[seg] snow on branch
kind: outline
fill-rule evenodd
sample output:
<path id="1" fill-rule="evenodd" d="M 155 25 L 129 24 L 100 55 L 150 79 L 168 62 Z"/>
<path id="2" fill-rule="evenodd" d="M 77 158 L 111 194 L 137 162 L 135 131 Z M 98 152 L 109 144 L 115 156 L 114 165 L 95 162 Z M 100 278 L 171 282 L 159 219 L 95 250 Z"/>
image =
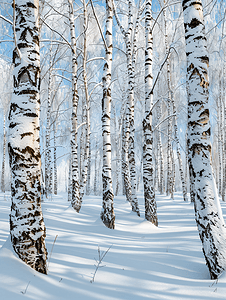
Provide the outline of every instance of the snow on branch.
<path id="1" fill-rule="evenodd" d="M 100 32 L 102 38 L 105 48 L 106 51 L 108 51 L 108 48 L 103 34 L 99 21 L 96 14 L 92 0 L 90 0 L 91 5 L 93 12 L 95 18 Z"/>
<path id="2" fill-rule="evenodd" d="M 13 25 L 13 22 L 5 17 L 1 15 L 0 14 L 0 18 L 7 22 L 11 25 Z"/>

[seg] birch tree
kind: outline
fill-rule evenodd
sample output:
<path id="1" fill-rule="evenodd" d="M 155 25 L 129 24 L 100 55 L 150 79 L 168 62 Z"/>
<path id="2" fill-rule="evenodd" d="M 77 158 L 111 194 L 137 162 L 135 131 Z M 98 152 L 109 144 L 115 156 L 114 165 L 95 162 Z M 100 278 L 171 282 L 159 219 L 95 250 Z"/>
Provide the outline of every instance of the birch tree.
<path id="1" fill-rule="evenodd" d="M 47 274 L 46 263 L 47 253 L 45 245 L 45 227 L 41 207 L 41 188 L 40 179 L 41 175 L 39 133 L 39 121 L 40 101 L 39 97 L 40 87 L 40 66 L 39 43 L 39 0 L 16 0 L 13 2 L 14 16 L 14 28 L 15 48 L 13 52 L 13 58 L 14 70 L 13 74 L 14 82 L 14 89 L 10 107 L 9 120 L 9 150 L 10 164 L 12 176 L 11 187 L 11 196 L 12 202 L 10 220 L 10 230 L 12 245 L 19 258 L 37 271 Z"/>
<path id="2" fill-rule="evenodd" d="M 4 113 L 4 117 L 3 134 L 3 153 L 2 166 L 1 183 L 1 190 L 4 194 L 5 192 L 5 165 L 6 149 L 6 132 L 5 119 L 5 115 Z"/>
<path id="3" fill-rule="evenodd" d="M 135 131 L 134 122 L 134 74 L 136 58 L 136 40 L 138 32 L 138 27 L 139 21 L 143 11 L 143 7 L 140 7 L 140 0 L 134 29 L 133 16 L 133 10 L 132 12 L 133 5 L 131 0 L 128 0 L 128 26 L 127 31 L 121 24 L 114 6 L 114 14 L 118 25 L 120 29 L 124 39 L 126 47 L 127 73 L 128 77 L 127 100 L 127 106 L 125 110 L 125 116 L 124 120 L 126 124 L 124 125 L 126 142 L 125 140 L 125 152 L 126 156 L 122 156 L 127 159 L 127 151 L 128 153 L 128 159 L 130 175 L 130 184 L 127 187 L 131 186 L 131 200 L 132 210 L 137 213 L 138 216 L 140 216 L 137 197 L 136 192 L 136 179 L 135 156 L 135 151 L 134 142 L 135 144 L 134 135 Z M 127 164 L 127 162 L 123 162 L 123 164 Z M 129 178 L 128 176 L 123 176 L 125 177 Z"/>
<path id="4" fill-rule="evenodd" d="M 78 213 L 81 207 L 81 203 L 79 187 L 79 177 L 78 160 L 77 147 L 78 149 L 77 138 L 77 119 L 78 101 L 79 95 L 78 97 L 77 84 L 77 66 L 76 43 L 75 29 L 74 18 L 74 9 L 72 0 L 68 0 L 69 10 L 70 31 L 71 39 L 72 64 L 72 125 L 71 148 L 71 200 L 72 206 Z"/>
<path id="5" fill-rule="evenodd" d="M 106 30 L 105 34 L 106 46 L 105 62 L 103 72 L 103 80 L 102 78 L 103 86 L 102 111 L 102 125 L 103 147 L 103 165 L 102 172 L 103 194 L 103 201 L 101 214 L 101 218 L 105 226 L 109 228 L 114 229 L 115 225 L 115 218 L 113 206 L 113 199 L 114 199 L 112 183 L 111 164 L 111 139 L 110 135 L 111 103 L 111 78 L 112 56 L 112 46 L 113 48 L 112 39 L 113 11 L 113 5 L 112 0 L 106 0 Z"/>
<path id="6" fill-rule="evenodd" d="M 6 126 L 7 128 L 6 121 L 6 117 L 8 113 L 9 109 L 9 105 L 11 98 L 13 86 L 12 73 L 12 67 L 3 60 L 0 60 L 1 64 L 0 73 L 1 80 L 0 85 L 1 92 L 0 97 L 1 103 L 3 110 L 4 115 L 3 126 L 3 150 L 2 163 L 1 184 L 1 191 L 5 193 L 5 182 L 6 176 L 5 172 L 6 168 L 6 151 L 7 137 Z"/>
<path id="7" fill-rule="evenodd" d="M 184 22 L 186 46 L 187 64 L 187 79 L 188 101 L 188 159 L 191 185 L 194 199 L 195 216 L 200 238 L 202 242 L 204 256 L 212 279 L 216 279 L 226 268 L 226 230 L 217 193 L 211 162 L 210 122 L 209 117 L 208 99 L 209 95 L 209 86 L 208 71 L 209 59 L 207 51 L 207 47 L 203 14 L 202 1 L 183 0 L 182 4 L 184 13 Z"/>
<path id="8" fill-rule="evenodd" d="M 129 163 L 128 156 L 129 130 L 128 121 L 127 123 L 125 119 L 126 117 L 126 112 L 128 109 L 128 105 L 126 104 L 125 114 L 122 118 L 122 165 L 123 181 L 123 185 L 125 188 L 125 192 L 127 201 L 129 201 L 132 207 L 132 211 L 136 212 L 137 208 L 137 204 L 132 201 L 132 196 L 131 183 L 130 176 Z"/>
<path id="9" fill-rule="evenodd" d="M 172 157 L 172 143 L 171 139 L 172 131 L 172 119 L 173 118 L 169 117 L 167 122 L 168 131 L 166 132 L 168 133 L 167 138 L 167 177 L 166 190 L 166 194 L 169 195 L 170 193 L 172 200 L 173 198 L 173 192 L 174 188 L 173 183 L 173 162 L 174 164 Z M 172 115 L 172 92 L 170 78 L 170 59 L 168 56 L 166 63 L 167 73 L 166 71 L 167 85 L 168 93 L 167 106 L 168 116 Z M 168 33 L 167 26 L 166 13 L 166 9 L 163 10 L 164 20 L 165 33 L 164 35 L 165 43 L 166 53 L 169 53 Z M 165 2 L 164 0 L 164 4 L 165 6 Z"/>
<path id="10" fill-rule="evenodd" d="M 84 143 L 85 143 L 84 151 L 82 151 L 82 157 L 83 163 L 81 171 L 80 192 L 80 202 L 82 202 L 82 198 L 84 194 L 87 181 L 88 169 L 89 162 L 90 148 L 90 99 L 88 89 L 88 84 L 86 67 L 87 59 L 87 33 L 88 25 L 87 4 L 85 0 L 83 2 L 83 19 L 84 17 L 83 24 L 83 76 L 84 86 L 85 96 L 84 115 L 85 129 L 84 139 L 85 139 Z"/>
<path id="11" fill-rule="evenodd" d="M 51 119 L 50 121 L 51 115 L 51 106 L 52 86 L 52 66 L 53 62 L 52 57 L 52 45 L 51 43 L 50 50 L 50 67 L 49 71 L 48 90 L 47 102 L 46 119 L 46 140 L 45 147 L 46 145 L 45 154 L 45 194 L 48 199 L 48 195 L 52 193 L 52 171 L 51 160 L 52 162 L 51 153 L 50 143 L 51 127 Z"/>
<path id="12" fill-rule="evenodd" d="M 154 186 L 153 157 L 152 149 L 153 145 L 152 119 L 153 95 L 153 89 L 152 91 L 153 81 L 152 67 L 153 59 L 153 39 L 151 27 L 152 23 L 152 19 L 151 10 L 152 0 L 146 0 L 145 17 L 145 37 L 146 41 L 145 58 L 145 117 L 143 121 L 144 142 L 143 147 L 143 178 L 144 188 L 145 210 L 145 218 L 149 221 L 158 227 L 157 209 Z"/>

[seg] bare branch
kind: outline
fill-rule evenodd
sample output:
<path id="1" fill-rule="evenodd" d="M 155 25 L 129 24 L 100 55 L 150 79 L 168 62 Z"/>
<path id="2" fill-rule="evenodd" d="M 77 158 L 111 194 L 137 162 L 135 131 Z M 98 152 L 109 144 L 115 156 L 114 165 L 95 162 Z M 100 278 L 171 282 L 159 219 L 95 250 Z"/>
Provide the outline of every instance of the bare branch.
<path id="1" fill-rule="evenodd" d="M 104 36 L 102 31 L 100 25 L 99 21 L 95 12 L 94 6 L 92 0 L 90 0 L 91 5 L 93 12 L 95 18 L 100 32 L 102 38 L 105 48 L 106 51 L 108 51 L 108 49 Z"/>
<path id="2" fill-rule="evenodd" d="M 13 25 L 13 22 L 1 15 L 0 14 L 0 18 L 7 22 L 11 25 Z"/>
<path id="3" fill-rule="evenodd" d="M 66 43 L 71 49 L 73 53 L 73 49 L 70 44 L 65 38 L 64 36 L 54 29 L 49 26 L 44 20 L 40 18 L 41 21 L 52 31 L 59 35 Z"/>
<path id="4" fill-rule="evenodd" d="M 113 4 L 113 10 L 115 17 L 117 23 L 120 29 L 122 34 L 123 34 L 124 38 L 126 36 L 126 32 L 124 28 L 121 24 L 116 11 L 114 0 L 112 0 Z"/>

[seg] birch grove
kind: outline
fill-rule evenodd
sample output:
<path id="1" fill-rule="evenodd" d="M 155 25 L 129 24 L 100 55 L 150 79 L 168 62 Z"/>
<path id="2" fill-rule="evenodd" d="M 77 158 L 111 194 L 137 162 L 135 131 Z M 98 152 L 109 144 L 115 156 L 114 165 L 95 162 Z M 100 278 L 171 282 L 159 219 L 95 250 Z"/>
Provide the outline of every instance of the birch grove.
<path id="1" fill-rule="evenodd" d="M 64 191 L 76 217 L 86 203 L 86 196 L 101 198 L 100 218 L 106 227 L 112 229 L 117 228 L 117 214 L 114 210 L 114 203 L 123 196 L 132 210 L 134 219 L 140 217 L 157 226 L 162 220 L 158 213 L 158 198 L 177 199 L 179 193 L 185 201 L 194 203 L 195 218 L 207 265 L 212 279 L 217 279 L 225 269 L 225 226 L 219 201 L 225 201 L 226 177 L 226 113 L 225 72 L 226 50 L 225 3 L 221 1 L 191 0 L 176 1 L 136 0 L 106 0 L 105 4 L 95 1 L 52 0 L 48 1 L 28 0 L 13 0 L 12 9 L 7 0 L 0 7 L 0 78 L 0 104 L 2 108 L 0 115 L 2 145 L 0 149 L 1 179 L 1 192 L 11 191 L 12 202 L 10 220 L 10 231 L 13 248 L 19 257 L 38 272 L 47 273 L 46 263 L 45 230 L 40 201 L 49 201 Z M 13 52 L 13 69 L 10 61 Z"/>

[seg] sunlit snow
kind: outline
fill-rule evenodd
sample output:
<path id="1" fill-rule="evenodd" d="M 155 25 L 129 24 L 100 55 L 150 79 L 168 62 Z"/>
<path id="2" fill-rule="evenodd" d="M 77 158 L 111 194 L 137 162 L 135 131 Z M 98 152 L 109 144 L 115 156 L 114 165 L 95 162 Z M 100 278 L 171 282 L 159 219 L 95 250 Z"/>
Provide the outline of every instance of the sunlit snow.
<path id="1" fill-rule="evenodd" d="M 141 210 L 141 218 L 131 212 L 131 208 L 123 196 L 115 197 L 116 230 L 110 230 L 103 225 L 99 217 L 101 209 L 101 197 L 93 196 L 85 197 L 80 214 L 78 214 L 70 207 L 65 194 L 53 197 L 42 204 L 47 230 L 46 242 L 49 254 L 48 275 L 43 275 L 36 272 L 19 260 L 12 251 L 10 242 L 8 238 L 9 232 L 8 216 L 10 209 L 10 202 L 9 195 L 0 194 L 0 247 L 0 300 L 31 299 L 43 300 L 52 299 L 56 300 L 71 299 L 88 300 L 99 299 L 109 300 L 160 299 L 181 300 L 192 299 L 196 300 L 225 299 L 226 291 L 226 279 L 224 275 L 217 281 L 210 280 L 208 270 L 205 263 L 194 219 L 193 204 L 183 202 L 181 193 L 175 193 L 175 200 L 170 200 L 168 197 L 157 195 L 159 226 L 158 228 L 144 220 L 143 198 L 139 194 L 139 202 Z M 101 252 L 110 248 L 95 276 L 93 284 L 91 282 L 95 269 L 96 259 L 98 260 L 98 245 Z M 222 203 L 223 213 L 226 214 L 226 204 Z M 52 245 L 57 234 L 56 243 Z M 52 246 L 53 250 L 50 258 Z"/>

